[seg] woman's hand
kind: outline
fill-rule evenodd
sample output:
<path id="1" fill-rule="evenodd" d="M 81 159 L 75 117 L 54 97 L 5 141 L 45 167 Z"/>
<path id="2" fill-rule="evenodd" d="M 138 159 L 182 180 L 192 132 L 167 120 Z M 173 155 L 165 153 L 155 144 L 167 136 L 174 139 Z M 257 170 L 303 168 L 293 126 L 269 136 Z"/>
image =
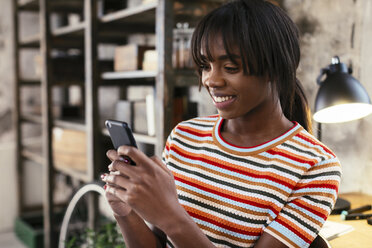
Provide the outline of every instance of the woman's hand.
<path id="1" fill-rule="evenodd" d="M 166 167 L 158 157 L 148 157 L 136 148 L 128 146 L 119 147 L 117 155 L 130 157 L 136 164 L 135 167 L 124 161 L 116 160 L 108 167 L 112 171 L 119 171 L 120 175 L 109 174 L 103 180 L 108 184 L 106 191 L 118 198 L 124 203 L 128 204 L 140 217 L 154 225 L 165 231 L 173 224 L 177 216 L 185 214 L 185 212 L 181 205 L 179 204 L 175 185 L 172 173 Z"/>
<path id="2" fill-rule="evenodd" d="M 132 208 L 127 204 L 120 200 L 119 198 L 107 191 L 108 184 L 107 183 L 104 187 L 106 191 L 106 198 L 114 214 L 114 215 L 122 217 L 127 216 L 132 210 Z M 109 159 L 113 162 L 117 160 L 122 160 L 122 157 L 119 156 L 115 150 L 109 150 L 106 154 Z M 104 182 L 106 178 L 110 176 L 120 175 L 119 171 L 110 170 L 110 174 L 105 174 L 100 177 Z"/>

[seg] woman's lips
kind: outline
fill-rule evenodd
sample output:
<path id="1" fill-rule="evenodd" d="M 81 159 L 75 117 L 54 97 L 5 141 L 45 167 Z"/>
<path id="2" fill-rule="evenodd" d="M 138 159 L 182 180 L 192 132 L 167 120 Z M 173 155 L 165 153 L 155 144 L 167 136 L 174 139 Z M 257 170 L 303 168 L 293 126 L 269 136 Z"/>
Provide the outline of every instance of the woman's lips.
<path id="1" fill-rule="evenodd" d="M 227 108 L 235 101 L 236 97 L 237 96 L 216 96 L 212 95 L 213 101 L 215 106 L 219 109 L 223 109 Z"/>

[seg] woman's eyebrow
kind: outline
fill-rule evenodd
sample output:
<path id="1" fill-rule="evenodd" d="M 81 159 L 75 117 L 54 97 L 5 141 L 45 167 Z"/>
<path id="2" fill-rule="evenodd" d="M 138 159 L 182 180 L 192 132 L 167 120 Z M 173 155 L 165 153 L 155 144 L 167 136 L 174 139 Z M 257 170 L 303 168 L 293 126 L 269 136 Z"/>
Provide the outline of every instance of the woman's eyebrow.
<path id="1" fill-rule="evenodd" d="M 229 54 L 231 55 L 225 54 L 219 56 L 218 55 L 217 60 L 221 61 L 228 60 L 234 59 L 233 60 L 237 59 L 241 59 L 241 56 L 234 54 Z M 208 60 L 207 56 L 203 55 L 201 55 L 201 59 L 206 61 Z"/>
<path id="2" fill-rule="evenodd" d="M 223 55 L 221 55 L 216 58 L 219 60 L 229 60 L 233 59 L 233 60 L 237 59 L 241 59 L 241 56 L 234 54 L 229 54 L 231 55 L 225 54 Z"/>

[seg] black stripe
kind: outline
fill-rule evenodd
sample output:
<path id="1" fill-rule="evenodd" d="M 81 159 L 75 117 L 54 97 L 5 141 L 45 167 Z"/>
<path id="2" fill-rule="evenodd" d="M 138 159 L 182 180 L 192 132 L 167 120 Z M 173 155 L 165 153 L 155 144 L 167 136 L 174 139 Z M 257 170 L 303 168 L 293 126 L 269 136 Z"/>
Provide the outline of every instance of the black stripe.
<path id="1" fill-rule="evenodd" d="M 240 158 L 232 156 L 226 153 L 224 153 L 218 150 L 206 147 L 200 146 L 192 146 L 175 137 L 173 140 L 176 141 L 184 146 L 194 150 L 204 150 L 209 152 L 212 153 L 220 155 L 231 160 L 249 164 L 253 165 L 257 167 L 264 168 L 264 169 L 271 168 L 284 173 L 294 176 L 299 179 L 300 179 L 302 175 L 298 173 L 296 173 L 292 171 L 273 164 L 266 165 L 244 158 Z"/>
<path id="2" fill-rule="evenodd" d="M 304 195 L 303 198 L 305 198 L 315 203 L 321 204 L 328 207 L 330 210 L 332 207 L 332 206 L 330 202 L 322 200 L 317 199 L 309 195 Z"/>
<path id="3" fill-rule="evenodd" d="M 187 202 L 192 203 L 206 209 L 211 210 L 215 212 L 219 213 L 232 218 L 238 220 L 251 224 L 259 224 L 261 225 L 265 223 L 266 221 L 265 219 L 261 220 L 253 219 L 245 217 L 229 212 L 226 211 L 210 205 L 208 205 L 200 201 L 198 201 L 189 197 L 181 195 L 178 196 L 178 198 L 183 200 Z"/>
<path id="4" fill-rule="evenodd" d="M 214 124 L 208 124 L 210 125 L 206 124 L 202 124 L 191 121 L 186 121 L 182 123 L 178 126 L 181 127 L 184 125 L 182 124 L 189 124 L 202 127 L 213 128 Z"/>
<path id="5" fill-rule="evenodd" d="M 314 233 L 317 233 L 318 231 L 318 230 L 305 222 L 304 221 L 293 214 L 284 209 L 282 209 L 281 212 L 289 216 L 293 219 L 300 223 L 303 227 L 304 226 L 310 230 Z"/>
<path id="6" fill-rule="evenodd" d="M 334 170 L 336 171 L 325 172 L 309 175 L 305 175 L 304 174 L 303 179 L 310 179 L 323 177 L 330 176 L 337 176 L 341 177 L 341 173 L 342 172 Z"/>
<path id="7" fill-rule="evenodd" d="M 252 189 L 244 187 L 228 182 L 222 181 L 218 179 L 205 175 L 199 172 L 193 171 L 190 170 L 179 166 L 169 161 L 168 165 L 175 168 L 176 169 L 184 172 L 190 174 L 195 175 L 202 178 L 222 185 L 231 187 L 235 189 L 239 189 L 245 192 L 252 193 L 259 195 L 267 196 L 268 197 L 277 201 L 282 204 L 285 204 L 286 201 L 275 195 L 264 191 Z"/>
<path id="8" fill-rule="evenodd" d="M 214 238 L 209 236 L 210 235 L 206 235 L 210 241 L 211 241 L 216 245 L 222 245 L 232 248 L 244 248 L 247 246 L 238 246 L 234 244 L 233 244 L 228 241 L 223 240 Z"/>
<path id="9" fill-rule="evenodd" d="M 321 158 L 321 161 L 324 161 L 325 159 L 325 157 L 317 155 L 309 151 L 302 150 L 297 147 L 294 146 L 286 143 L 282 143 L 284 144 L 280 144 L 282 145 L 298 152 L 302 153 L 307 154 L 314 157 L 315 158 Z"/>

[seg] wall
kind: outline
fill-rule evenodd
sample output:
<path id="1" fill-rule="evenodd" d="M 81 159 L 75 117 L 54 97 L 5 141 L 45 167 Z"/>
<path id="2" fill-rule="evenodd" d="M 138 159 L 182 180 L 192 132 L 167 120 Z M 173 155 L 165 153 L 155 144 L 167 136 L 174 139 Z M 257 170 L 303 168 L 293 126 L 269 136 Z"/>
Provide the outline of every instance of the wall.
<path id="1" fill-rule="evenodd" d="M 343 63 L 353 66 L 353 76 L 359 79 L 372 97 L 372 49 L 370 45 L 372 41 L 372 0 L 330 0 L 326 1 L 320 0 L 285 0 L 283 3 L 289 14 L 298 26 L 301 32 L 302 59 L 298 71 L 298 77 L 304 85 L 310 104 L 313 107 L 317 89 L 316 79 L 321 68 L 329 65 L 333 56 L 338 55 Z M 338 156 L 342 165 L 343 175 L 340 192 L 364 192 L 372 195 L 372 160 L 371 145 L 368 138 L 372 136 L 371 126 L 372 122 L 372 114 L 364 119 L 340 124 L 324 124 L 322 128 L 323 132 L 322 141 L 328 145 Z"/>

